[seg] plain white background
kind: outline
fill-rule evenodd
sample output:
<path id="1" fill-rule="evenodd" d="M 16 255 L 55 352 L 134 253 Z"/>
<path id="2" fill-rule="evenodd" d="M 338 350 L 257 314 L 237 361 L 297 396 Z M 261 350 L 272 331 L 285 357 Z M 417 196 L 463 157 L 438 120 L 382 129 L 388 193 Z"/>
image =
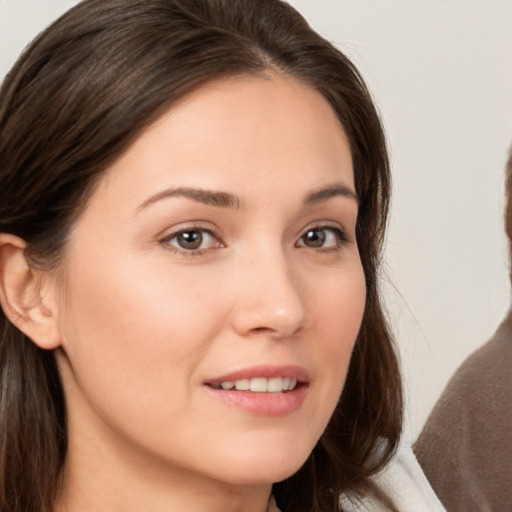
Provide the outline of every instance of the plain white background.
<path id="1" fill-rule="evenodd" d="M 465 357 L 491 335 L 508 308 L 509 298 L 507 246 L 502 226 L 504 164 L 512 136 L 512 2 L 508 0 L 432 0 L 428 2 L 393 0 L 291 0 L 317 31 L 332 41 L 354 61 L 367 81 L 379 107 L 388 133 L 394 176 L 394 197 L 387 249 L 385 297 L 402 356 L 408 404 L 407 420 L 411 435 L 416 435 L 448 379 Z M 26 44 L 53 19 L 77 2 L 73 0 L 0 0 L 0 79 L 4 76 Z"/>

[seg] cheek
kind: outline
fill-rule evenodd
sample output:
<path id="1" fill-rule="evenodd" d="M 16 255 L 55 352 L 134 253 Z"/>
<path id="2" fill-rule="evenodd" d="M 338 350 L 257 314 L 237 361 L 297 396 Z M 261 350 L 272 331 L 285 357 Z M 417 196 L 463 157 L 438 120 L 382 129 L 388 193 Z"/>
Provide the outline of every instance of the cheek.
<path id="1" fill-rule="evenodd" d="M 140 391 L 168 387 L 169 383 L 158 380 L 172 372 L 185 379 L 192 372 L 201 355 L 208 347 L 208 343 L 221 327 L 221 304 L 208 297 L 208 293 L 196 283 L 187 279 L 182 273 L 166 272 L 154 265 L 142 266 L 126 259 L 111 266 L 106 258 L 92 259 L 94 266 L 87 261 L 81 261 L 78 270 L 69 282 L 69 303 L 61 322 L 63 346 L 74 369 L 77 379 L 88 379 L 87 384 L 101 389 L 104 385 L 113 389 L 139 387 Z"/>
<path id="2" fill-rule="evenodd" d="M 314 301 L 315 305 L 314 310 L 315 342 L 311 348 L 311 356 L 315 362 L 314 367 L 320 370 L 315 377 L 319 385 L 319 393 L 321 397 L 318 401 L 319 406 L 322 410 L 320 416 L 324 417 L 326 424 L 335 408 L 343 389 L 353 349 L 361 324 L 365 308 L 366 290 L 364 274 L 360 262 L 355 262 L 350 271 L 345 272 L 336 279 L 331 279 Z"/>
<path id="3" fill-rule="evenodd" d="M 326 340 L 326 346 L 329 350 L 343 352 L 347 350 L 351 351 L 361 324 L 365 306 L 366 296 L 366 290 L 364 274 L 360 263 L 358 259 L 341 272 L 339 276 L 332 275 L 331 279 L 326 280 L 322 289 L 318 291 L 313 301 L 316 321 L 316 325 L 322 330 Z"/>
<path id="4" fill-rule="evenodd" d="M 184 332 L 193 332 L 197 327 L 197 313 L 208 300 L 204 287 L 200 285 L 200 280 L 191 280 L 182 272 L 156 265 L 153 261 L 143 264 L 136 258 L 110 258 L 93 257 L 88 261 L 77 261 L 75 276 L 70 279 L 70 306 L 67 310 L 67 323 L 79 321 L 82 327 L 95 331 L 102 329 L 114 345 L 123 335 L 141 341 L 140 332 L 148 333 L 143 338 L 142 347 L 149 347 L 155 340 L 151 334 L 161 331 L 167 336 L 174 328 Z"/>
<path id="5" fill-rule="evenodd" d="M 168 426 L 169 444 L 175 432 L 179 436 L 180 423 L 175 422 L 177 417 L 187 418 L 191 411 L 199 367 L 222 326 L 222 304 L 212 298 L 213 292 L 204 289 L 182 272 L 163 271 L 162 266 L 136 264 L 128 258 L 109 266 L 107 258 L 93 260 L 95 264 L 83 261 L 69 283 L 69 305 L 62 319 L 63 347 L 67 356 L 62 374 L 68 404 L 82 424 L 106 423 L 115 431 L 137 443 L 144 439 L 160 439 L 162 433 L 157 426 L 164 424 Z"/>

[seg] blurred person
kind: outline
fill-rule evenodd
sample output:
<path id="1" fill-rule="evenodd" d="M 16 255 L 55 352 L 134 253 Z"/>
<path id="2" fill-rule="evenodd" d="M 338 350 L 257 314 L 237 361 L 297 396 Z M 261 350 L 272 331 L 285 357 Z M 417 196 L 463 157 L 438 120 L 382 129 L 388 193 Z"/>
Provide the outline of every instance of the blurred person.
<path id="1" fill-rule="evenodd" d="M 436 493 L 448 512 L 504 512 L 512 510 L 512 313 L 510 310 L 491 339 L 467 358 L 453 376 L 431 413 L 414 447 L 417 458 Z M 505 227 L 509 245 L 509 256 L 512 262 L 512 147 L 506 168 L 506 187 Z"/>

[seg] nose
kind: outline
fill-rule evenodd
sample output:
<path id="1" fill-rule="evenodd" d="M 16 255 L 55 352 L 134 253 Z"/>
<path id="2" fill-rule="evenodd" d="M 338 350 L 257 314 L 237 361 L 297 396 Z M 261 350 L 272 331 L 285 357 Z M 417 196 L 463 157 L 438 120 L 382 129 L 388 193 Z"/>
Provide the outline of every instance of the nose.
<path id="1" fill-rule="evenodd" d="M 232 320 L 233 327 L 239 335 L 244 336 L 259 334 L 278 339 L 288 338 L 296 334 L 305 327 L 308 315 L 305 302 L 306 292 L 298 271 L 293 269 L 282 254 L 277 254 L 270 256 L 267 251 L 265 256 L 245 262 L 242 269 L 238 275 L 237 283 L 236 304 L 233 311 Z"/>

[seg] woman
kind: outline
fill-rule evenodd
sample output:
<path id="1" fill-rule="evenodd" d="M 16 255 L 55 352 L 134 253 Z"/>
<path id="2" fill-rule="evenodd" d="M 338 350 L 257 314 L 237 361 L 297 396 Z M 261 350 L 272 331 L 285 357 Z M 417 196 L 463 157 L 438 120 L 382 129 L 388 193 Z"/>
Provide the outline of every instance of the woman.
<path id="1" fill-rule="evenodd" d="M 36 39 L 7 76 L 0 93 L 0 252 L 2 321 L 1 358 L 1 509 L 9 512 L 107 510 L 209 510 L 280 511 L 339 511 L 347 501 L 373 496 L 395 510 L 389 498 L 370 479 L 391 459 L 400 435 L 402 402 L 397 360 L 379 298 L 378 271 L 389 200 L 389 166 L 381 123 L 362 79 L 344 55 L 310 29 L 299 13 L 278 0 L 86 0 L 72 9 Z"/>

